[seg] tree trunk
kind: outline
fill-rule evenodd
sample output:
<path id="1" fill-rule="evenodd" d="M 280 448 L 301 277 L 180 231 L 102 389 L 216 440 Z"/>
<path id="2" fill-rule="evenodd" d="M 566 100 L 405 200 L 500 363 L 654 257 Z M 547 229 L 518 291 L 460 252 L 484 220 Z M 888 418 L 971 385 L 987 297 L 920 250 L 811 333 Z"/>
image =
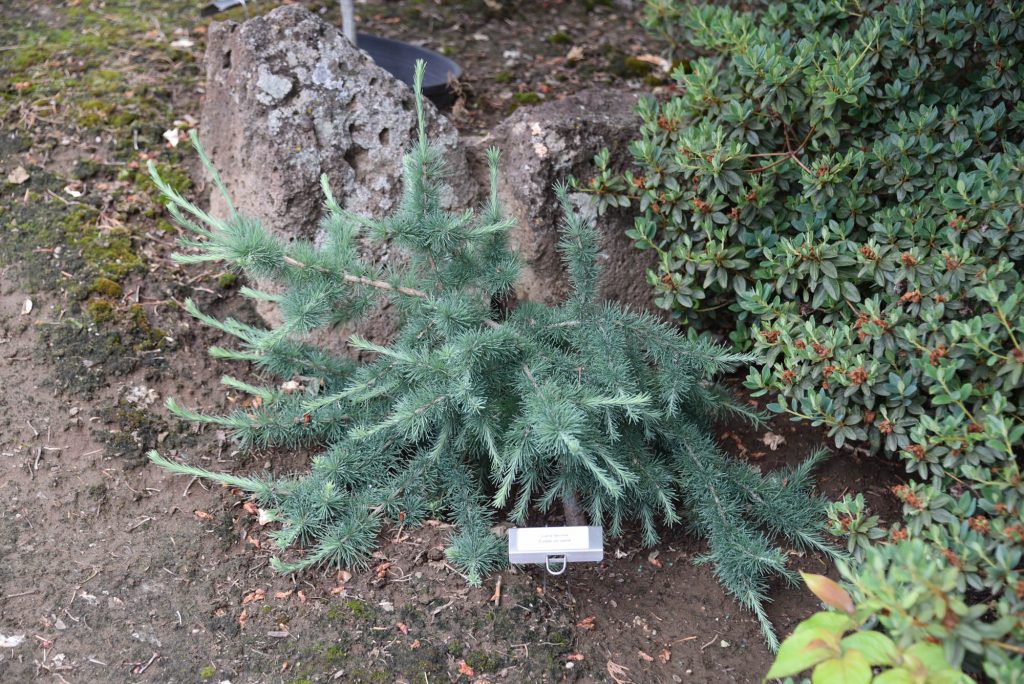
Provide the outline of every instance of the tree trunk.
<path id="1" fill-rule="evenodd" d="M 562 498 L 565 522 L 567 526 L 586 526 L 588 523 L 585 515 L 579 505 L 578 501 L 574 495 L 569 495 Z"/>

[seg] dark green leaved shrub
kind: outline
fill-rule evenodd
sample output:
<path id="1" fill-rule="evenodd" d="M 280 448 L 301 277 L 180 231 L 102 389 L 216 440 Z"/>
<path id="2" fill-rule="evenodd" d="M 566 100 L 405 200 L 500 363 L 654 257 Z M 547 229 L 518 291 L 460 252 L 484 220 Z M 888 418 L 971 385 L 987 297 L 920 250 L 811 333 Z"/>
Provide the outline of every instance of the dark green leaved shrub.
<path id="1" fill-rule="evenodd" d="M 631 234 L 639 248 L 657 251 L 659 268 L 648 274 L 658 305 L 698 330 L 717 329 L 765 359 L 746 379 L 754 394 L 771 396 L 771 409 L 828 429 L 837 446 L 854 440 L 902 457 L 915 480 L 897 490 L 908 520 L 902 533 L 929 541 L 962 571 L 962 588 L 1000 617 L 1024 611 L 1024 581 L 1020 569 L 1024 524 L 1020 464 L 1024 391 L 1024 156 L 1021 145 L 1024 134 L 1024 4 L 1004 2 L 967 3 L 947 0 L 755 3 L 752 11 L 649 0 L 648 23 L 677 44 L 688 41 L 692 59 L 674 69 L 675 90 L 667 99 L 643 101 L 641 138 L 631 145 L 635 170 L 617 176 L 606 153 L 599 156 L 597 177 L 581 183 L 605 206 L 635 206 L 641 213 Z M 1003 654 L 1019 654 L 1024 631 L 1017 625 Z"/>

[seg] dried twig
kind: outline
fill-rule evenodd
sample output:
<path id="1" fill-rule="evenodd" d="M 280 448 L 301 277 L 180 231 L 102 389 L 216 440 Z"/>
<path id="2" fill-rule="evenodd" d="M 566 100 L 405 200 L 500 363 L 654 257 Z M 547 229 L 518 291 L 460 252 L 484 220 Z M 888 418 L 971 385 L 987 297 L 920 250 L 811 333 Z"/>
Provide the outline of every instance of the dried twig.
<path id="1" fill-rule="evenodd" d="M 502 592 L 502 576 L 498 575 L 496 582 L 495 589 L 489 601 L 493 602 L 494 606 L 498 606 L 500 603 Z"/>
<path id="2" fill-rule="evenodd" d="M 143 674 L 160 656 L 158 652 L 154 652 L 149 661 L 142 665 L 137 665 L 132 671 L 133 674 Z"/>

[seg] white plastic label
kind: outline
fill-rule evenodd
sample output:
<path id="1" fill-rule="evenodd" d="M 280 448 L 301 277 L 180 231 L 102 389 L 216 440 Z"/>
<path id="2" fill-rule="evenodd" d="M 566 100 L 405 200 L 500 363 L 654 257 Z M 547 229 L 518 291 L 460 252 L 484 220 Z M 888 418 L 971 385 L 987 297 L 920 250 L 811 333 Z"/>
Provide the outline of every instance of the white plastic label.
<path id="1" fill-rule="evenodd" d="M 557 552 L 588 549 L 589 545 L 589 528 L 584 526 L 575 527 L 521 528 L 517 529 L 517 543 L 520 551 L 553 551 Z"/>

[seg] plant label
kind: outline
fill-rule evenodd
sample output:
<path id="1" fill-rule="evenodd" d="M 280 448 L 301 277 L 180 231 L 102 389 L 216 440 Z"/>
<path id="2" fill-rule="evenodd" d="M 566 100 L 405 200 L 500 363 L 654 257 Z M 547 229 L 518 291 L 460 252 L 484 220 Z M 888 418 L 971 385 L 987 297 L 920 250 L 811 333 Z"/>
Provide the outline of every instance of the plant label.
<path id="1" fill-rule="evenodd" d="M 574 526 L 569 527 L 512 528 L 508 530 L 509 552 L 509 561 L 513 564 L 544 564 L 549 573 L 556 575 L 562 574 L 570 562 L 600 562 L 603 558 L 603 529 L 599 526 Z"/>

